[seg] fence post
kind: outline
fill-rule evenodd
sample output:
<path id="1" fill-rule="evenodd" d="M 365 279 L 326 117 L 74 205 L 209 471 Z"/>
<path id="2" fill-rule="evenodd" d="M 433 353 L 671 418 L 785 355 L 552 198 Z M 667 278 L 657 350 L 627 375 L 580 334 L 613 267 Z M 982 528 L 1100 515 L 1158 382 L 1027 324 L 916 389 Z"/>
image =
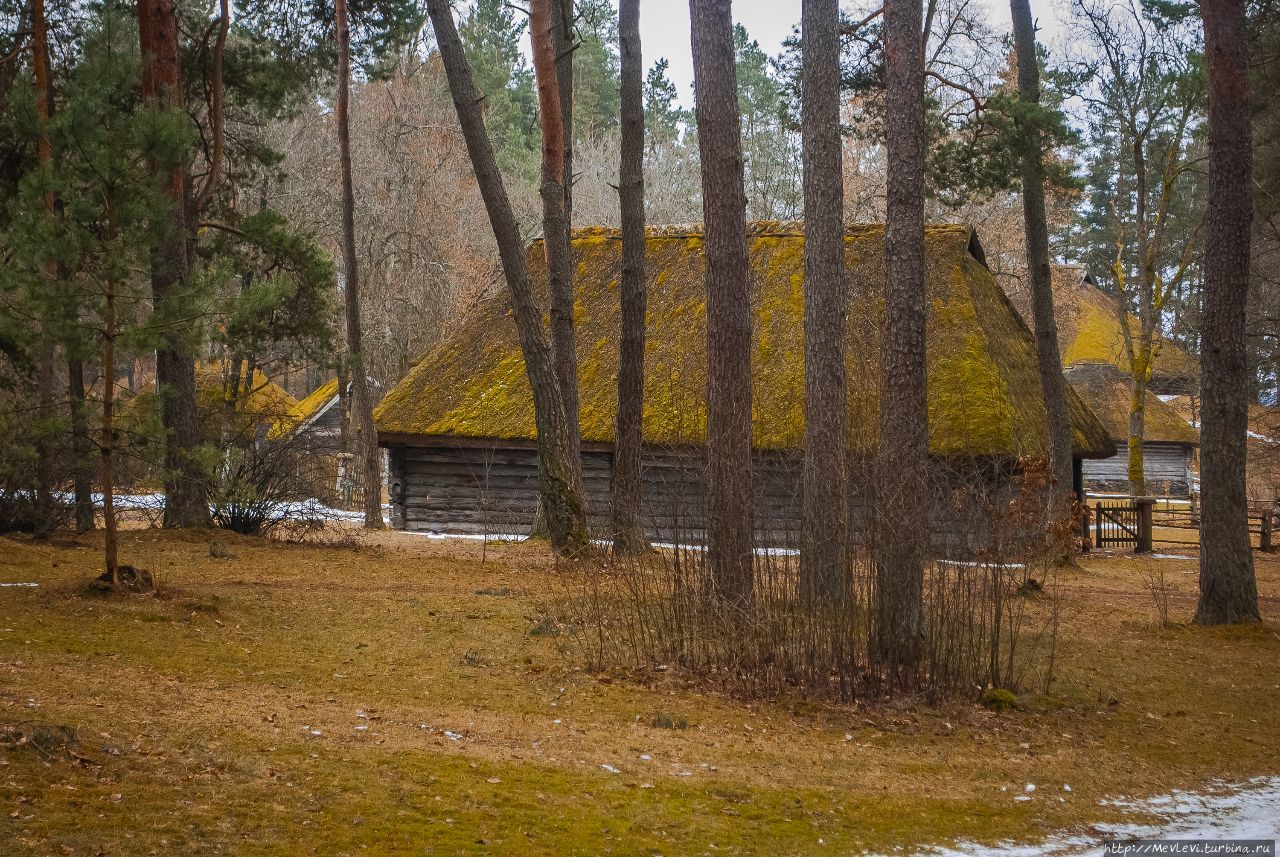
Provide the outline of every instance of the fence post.
<path id="1" fill-rule="evenodd" d="M 1154 498 L 1148 497 L 1134 498 L 1134 502 L 1138 513 L 1138 536 L 1135 548 L 1135 553 L 1150 553 L 1153 549 L 1153 518 Z"/>
<path id="2" fill-rule="evenodd" d="M 1095 524 L 1095 544 L 1100 549 L 1104 547 L 1103 534 L 1103 519 L 1102 504 L 1100 501 L 1095 504 L 1096 513 Z"/>
<path id="3" fill-rule="evenodd" d="M 1090 530 L 1090 524 L 1091 516 L 1087 505 L 1083 505 L 1081 511 L 1081 535 L 1082 553 L 1089 553 L 1092 548 L 1092 542 Z"/>
<path id="4" fill-rule="evenodd" d="M 1273 517 L 1274 513 L 1272 509 L 1267 509 L 1262 512 L 1260 534 L 1260 542 L 1259 547 L 1261 551 L 1270 553 L 1275 551 L 1273 539 Z"/>

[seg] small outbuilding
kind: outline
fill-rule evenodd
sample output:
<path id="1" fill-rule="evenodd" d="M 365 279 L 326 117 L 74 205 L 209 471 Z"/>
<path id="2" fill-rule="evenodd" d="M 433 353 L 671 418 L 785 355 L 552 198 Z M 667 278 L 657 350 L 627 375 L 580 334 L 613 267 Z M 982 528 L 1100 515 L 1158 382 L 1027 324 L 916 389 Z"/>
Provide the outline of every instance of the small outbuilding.
<path id="1" fill-rule="evenodd" d="M 1108 363 L 1127 376 L 1130 370 L 1125 344 L 1125 331 L 1121 324 L 1122 313 L 1118 299 L 1102 289 L 1087 269 L 1074 265 L 1055 265 L 1052 274 L 1054 312 L 1062 363 L 1065 368 L 1080 364 Z M 1175 342 L 1162 336 L 1156 343 L 1149 389 L 1159 395 L 1186 395 L 1197 391 L 1199 380 L 1198 361 Z M 1033 325 L 1030 296 L 1022 284 L 1011 283 L 1008 287 L 1011 300 L 1028 325 Z M 1123 316 L 1132 336 L 1139 336 L 1140 321 L 1130 312 L 1124 312 Z"/>
<path id="2" fill-rule="evenodd" d="M 1130 488 L 1128 473 L 1128 424 L 1132 392 L 1130 379 L 1112 364 L 1103 362 L 1081 362 L 1067 369 L 1066 376 L 1072 387 L 1087 402 L 1114 441 L 1118 451 L 1114 456 L 1083 461 L 1083 487 L 1089 492 L 1129 494 Z M 1188 497 L 1194 482 L 1193 464 L 1200 437 L 1195 428 L 1172 407 L 1154 393 L 1147 391 L 1144 403 L 1143 468 L 1147 494 L 1154 496 Z"/>
<path id="3" fill-rule="evenodd" d="M 507 294 L 496 286 L 493 293 L 389 392 L 375 412 L 380 444 L 390 449 L 393 522 L 399 528 L 457 533 L 527 534 L 535 516 L 538 494 L 533 403 Z M 929 226 L 926 235 L 928 430 L 934 486 L 930 520 L 919 525 L 943 551 L 960 552 L 980 545 L 991 509 L 1013 496 L 1025 460 L 1045 456 L 1045 417 L 1032 335 L 990 274 L 977 236 L 964 225 Z M 644 418 L 644 506 L 650 539 L 696 543 L 703 536 L 703 449 L 706 426 L 706 308 L 704 243 L 700 226 L 649 228 L 646 263 L 648 299 Z M 796 533 L 799 525 L 799 468 L 803 431 L 803 230 L 798 224 L 756 223 L 749 227 L 748 248 L 752 274 L 754 436 L 759 540 L 778 542 Z M 604 536 L 608 520 L 620 323 L 621 241 L 617 230 L 595 228 L 574 233 L 576 343 L 579 367 L 584 475 L 592 529 Z M 878 225 L 849 226 L 845 238 L 848 302 L 849 443 L 855 473 L 864 473 L 877 444 L 884 278 L 884 229 Z M 1070 392 L 1068 405 L 1076 458 L 1106 458 L 1116 451 L 1108 433 L 1078 396 Z M 527 254 L 538 299 L 545 302 L 547 275 L 542 243 L 534 242 Z M 871 476 L 854 480 L 853 510 L 858 527 Z"/>

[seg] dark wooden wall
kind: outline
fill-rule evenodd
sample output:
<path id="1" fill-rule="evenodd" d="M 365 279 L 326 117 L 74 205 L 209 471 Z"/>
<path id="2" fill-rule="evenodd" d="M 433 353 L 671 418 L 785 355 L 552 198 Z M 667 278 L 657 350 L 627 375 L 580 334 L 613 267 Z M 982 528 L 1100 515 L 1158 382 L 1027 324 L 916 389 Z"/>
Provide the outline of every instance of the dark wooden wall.
<path id="1" fill-rule="evenodd" d="M 390 475 L 393 525 L 402 529 L 457 534 L 528 535 L 539 499 L 536 453 L 532 448 L 477 448 L 392 446 Z M 950 462 L 935 468 L 930 521 L 904 523 L 930 539 L 935 548 L 947 555 L 965 555 L 979 549 L 986 543 L 991 509 L 1003 507 L 1016 490 L 1011 470 L 988 461 Z M 643 464 L 643 502 L 649 539 L 662 543 L 699 544 L 704 542 L 702 456 L 697 450 L 646 449 Z M 799 453 L 758 453 L 756 461 L 756 526 L 759 545 L 792 546 L 799 544 Z M 584 479 L 593 535 L 607 537 L 612 455 L 607 451 L 584 451 Z M 862 507 L 869 480 L 856 478 L 851 505 L 856 532 L 862 530 Z"/>

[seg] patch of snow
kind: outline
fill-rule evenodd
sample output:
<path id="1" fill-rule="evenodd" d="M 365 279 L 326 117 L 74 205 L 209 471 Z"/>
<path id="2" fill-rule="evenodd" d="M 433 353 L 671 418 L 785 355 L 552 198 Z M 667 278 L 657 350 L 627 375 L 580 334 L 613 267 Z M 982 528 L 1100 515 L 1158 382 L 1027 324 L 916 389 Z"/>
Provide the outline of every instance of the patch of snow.
<path id="1" fill-rule="evenodd" d="M 1242 783 L 1214 783 L 1200 792 L 1175 791 L 1167 795 L 1138 800 L 1123 798 L 1102 801 L 1103 805 L 1118 807 L 1127 813 L 1154 816 L 1159 820 L 1154 824 L 1136 823 L 1097 824 L 1092 827 L 1094 834 L 1060 834 L 1034 844 L 1002 842 L 994 846 L 962 841 L 950 847 L 936 847 L 917 852 L 922 857 L 978 857 L 997 852 L 1008 857 L 1102 857 L 1108 841 L 1152 838 L 1221 840 L 1226 839 L 1273 840 L 1280 836 L 1280 776 L 1254 778 Z M 1029 795 L 1018 795 L 1017 800 L 1030 800 Z M 1071 787 L 1064 785 L 1064 791 L 1070 793 Z"/>
<path id="2" fill-rule="evenodd" d="M 39 586 L 39 583 L 35 582 L 6 582 L 0 583 L 0 587 L 29 587 L 33 588 Z"/>
<path id="3" fill-rule="evenodd" d="M 453 741 L 458 741 L 462 740 L 463 736 L 458 733 L 446 730 L 443 733 L 445 737 Z"/>
<path id="4" fill-rule="evenodd" d="M 1152 559 L 1183 560 L 1196 560 L 1196 557 L 1178 554 L 1171 554 L 1153 553 L 1146 555 Z"/>
<path id="5" fill-rule="evenodd" d="M 612 774 L 617 774 L 621 773 L 620 769 L 612 765 L 608 764 L 601 764 L 600 767 L 604 770 Z"/>
<path id="6" fill-rule="evenodd" d="M 984 568 L 989 567 L 997 567 L 1015 569 L 1021 569 L 1026 567 L 1021 563 L 995 563 L 972 561 L 965 561 L 949 559 L 941 559 L 937 561 L 941 564 L 959 567 Z"/>

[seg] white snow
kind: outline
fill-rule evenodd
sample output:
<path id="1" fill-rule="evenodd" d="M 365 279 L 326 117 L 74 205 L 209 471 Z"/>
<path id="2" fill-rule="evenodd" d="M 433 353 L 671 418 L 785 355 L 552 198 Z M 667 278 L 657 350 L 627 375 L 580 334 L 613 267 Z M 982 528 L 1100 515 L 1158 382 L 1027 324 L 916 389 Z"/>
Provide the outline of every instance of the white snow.
<path id="1" fill-rule="evenodd" d="M 1060 834 L 1034 844 L 1002 842 L 994 846 L 962 841 L 949 847 L 927 849 L 917 853 L 923 857 L 978 857 L 997 852 L 1006 857 L 1102 857 L 1107 841 L 1139 838 L 1190 839 L 1275 839 L 1280 837 L 1280 776 L 1255 778 L 1242 783 L 1215 782 L 1200 792 L 1174 791 L 1167 795 L 1137 800 L 1122 797 L 1103 801 L 1104 805 L 1118 807 L 1130 814 L 1154 815 L 1160 820 L 1152 825 L 1140 822 L 1092 825 L 1093 834 Z M 1028 794 L 1017 796 L 1021 800 L 1032 800 Z"/>
<path id="2" fill-rule="evenodd" d="M 36 582 L 6 582 L 0 583 L 0 587 L 29 587 L 34 588 L 40 585 Z"/>

